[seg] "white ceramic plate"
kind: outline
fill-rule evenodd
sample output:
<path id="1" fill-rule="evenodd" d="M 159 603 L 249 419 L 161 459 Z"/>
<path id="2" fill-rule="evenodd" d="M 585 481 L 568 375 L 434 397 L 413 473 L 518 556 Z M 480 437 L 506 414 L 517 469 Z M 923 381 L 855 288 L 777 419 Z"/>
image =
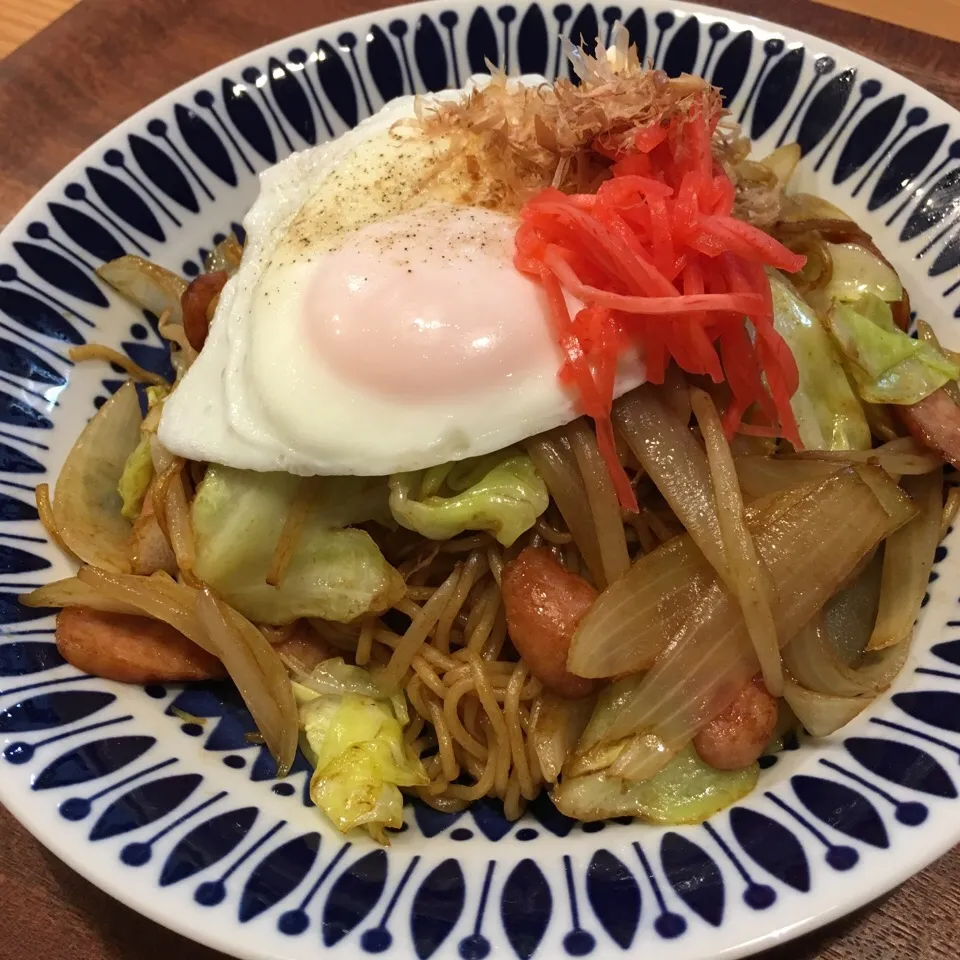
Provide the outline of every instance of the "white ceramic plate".
<path id="1" fill-rule="evenodd" d="M 564 818 L 544 799 L 513 825 L 488 803 L 456 818 L 411 805 L 407 830 L 385 851 L 362 839 L 344 842 L 305 801 L 306 767 L 279 783 L 268 755 L 243 739 L 251 720 L 227 686 L 135 689 L 80 675 L 56 655 L 51 618 L 18 606 L 17 593 L 67 572 L 68 565 L 48 542 L 32 506 L 34 485 L 53 479 L 85 420 L 121 379 L 97 365 L 71 366 L 65 351 L 85 339 L 111 343 L 148 368 L 165 362 L 153 323 L 95 280 L 94 266 L 125 251 L 194 275 L 211 244 L 241 220 L 257 191 L 257 172 L 291 152 L 344 131 L 397 94 L 459 85 L 488 58 L 514 72 L 556 73 L 562 66 L 558 36 L 606 37 L 615 19 L 624 19 L 642 52 L 669 72 L 698 71 L 725 89 L 732 111 L 763 150 L 796 138 L 804 148 L 801 179 L 859 219 L 898 268 L 918 310 L 954 348 L 960 299 L 960 116 L 934 96 L 867 59 L 807 35 L 693 5 L 653 2 L 637 8 L 461 2 L 417 4 L 333 24 L 265 47 L 187 84 L 118 127 L 52 180 L 0 238 L 0 800 L 57 855 L 118 899 L 185 935 L 242 958 L 306 959 L 327 948 L 340 957 L 382 952 L 391 958 L 617 956 L 632 947 L 663 960 L 711 960 L 745 955 L 840 916 L 901 882 L 960 840 L 960 647 L 953 534 L 940 549 L 911 659 L 892 692 L 837 736 L 782 753 L 763 773 L 756 793 L 701 826 L 675 829 L 616 823 L 582 826 Z M 174 705 L 209 722 L 185 725 L 170 712 Z"/>

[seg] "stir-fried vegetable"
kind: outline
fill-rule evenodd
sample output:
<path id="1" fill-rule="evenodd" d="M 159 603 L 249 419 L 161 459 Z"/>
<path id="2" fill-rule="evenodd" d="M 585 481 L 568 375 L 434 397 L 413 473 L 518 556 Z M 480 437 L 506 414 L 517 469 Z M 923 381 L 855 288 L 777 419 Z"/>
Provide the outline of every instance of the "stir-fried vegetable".
<path id="1" fill-rule="evenodd" d="M 281 582 L 276 587 L 266 583 L 270 565 L 300 479 L 280 472 L 264 474 L 211 465 L 199 486 L 190 511 L 196 542 L 195 574 L 244 615 L 260 623 L 286 624 L 300 617 L 315 617 L 346 622 L 367 613 L 386 611 L 403 593 L 402 579 L 385 560 L 368 532 L 346 525 L 383 516 L 387 490 L 381 478 L 322 477 L 308 480 L 313 494 L 310 513 L 304 521 Z"/>
<path id="2" fill-rule="evenodd" d="M 809 295 L 811 303 L 818 309 L 826 309 L 833 301 L 856 302 L 865 296 L 874 296 L 888 303 L 899 302 L 903 295 L 903 288 L 896 272 L 883 260 L 859 243 L 836 243 L 824 242 L 823 249 L 830 262 L 830 276 L 827 282 Z"/>
<path id="3" fill-rule="evenodd" d="M 668 825 L 695 824 L 701 822 L 750 793 L 759 778 L 759 767 L 755 764 L 736 771 L 721 771 L 709 766 L 700 759 L 692 747 L 687 747 L 649 779 L 638 782 L 627 780 L 605 773 L 596 773 L 566 778 L 551 792 L 551 798 L 560 811 L 568 816 L 586 821 L 622 816 L 634 816 L 650 822 Z"/>
<path id="4" fill-rule="evenodd" d="M 799 385 L 791 400 L 800 438 L 805 447 L 812 450 L 867 449 L 871 444 L 871 434 L 861 403 L 851 387 L 839 355 L 827 331 L 814 310 L 797 292 L 786 278 L 776 271 L 769 271 L 773 302 L 775 327 L 788 344 L 797 363 L 799 374 Z"/>
<path id="5" fill-rule="evenodd" d="M 738 607 L 718 582 L 713 584 L 687 616 L 684 626 L 649 672 L 618 692 L 615 698 L 603 696 L 581 742 L 581 750 L 641 734 L 651 739 L 633 752 L 629 778 L 642 780 L 656 773 L 703 725 L 723 710 L 758 670 L 759 665 Z M 785 644 L 821 608 L 877 543 L 909 518 L 913 508 L 904 503 L 894 518 L 858 473 L 849 467 L 817 485 L 813 490 L 790 491 L 761 513 L 755 534 L 757 546 L 771 576 L 774 617 L 780 642 Z M 883 475 L 872 482 L 896 486 Z"/>
<path id="6" fill-rule="evenodd" d="M 126 255 L 101 265 L 97 271 L 98 276 L 124 296 L 142 308 L 148 310 L 158 317 L 169 311 L 171 321 L 178 324 L 182 322 L 181 299 L 188 285 L 181 277 L 156 264 L 133 255 Z"/>
<path id="7" fill-rule="evenodd" d="M 783 688 L 783 677 L 778 640 L 769 598 L 769 580 L 766 569 L 758 556 L 753 538 L 747 526 L 742 496 L 732 456 L 713 402 L 707 394 L 699 390 L 691 390 L 691 403 L 705 443 L 716 505 L 728 580 L 733 583 L 747 630 L 754 647 L 766 687 L 773 696 L 780 696 Z"/>
<path id="8" fill-rule="evenodd" d="M 867 649 L 873 651 L 901 643 L 911 635 L 922 605 L 936 549 L 941 537 L 940 527 L 943 508 L 942 470 L 904 479 L 903 486 L 921 509 L 914 519 L 891 536 L 885 546 L 882 585 L 876 622 Z"/>
<path id="9" fill-rule="evenodd" d="M 60 537 L 71 551 L 84 562 L 112 572 L 124 572 L 130 569 L 129 548 L 131 523 L 122 513 L 123 503 L 118 488 L 128 458 L 140 441 L 141 414 L 135 386 L 128 381 L 100 409 L 87 425 L 70 451 L 57 479 L 53 504 L 53 513 Z"/>
<path id="10" fill-rule="evenodd" d="M 960 375 L 960 367 L 937 350 L 928 342 L 913 339 L 897 327 L 887 304 L 875 296 L 866 295 L 854 304 L 836 302 L 826 315 L 829 329 L 845 360 L 862 398 L 871 403 L 915 404 Z"/>
<path id="11" fill-rule="evenodd" d="M 310 797 L 342 832 L 358 827 L 365 828 L 377 841 L 388 842 L 385 828 L 399 829 L 403 821 L 403 799 L 399 787 L 412 787 L 428 783 L 420 758 L 404 743 L 403 732 L 407 710 L 403 703 L 401 716 L 397 712 L 397 704 L 375 692 L 376 688 L 370 675 L 356 666 L 346 675 L 343 665 L 327 661 L 296 686 L 302 729 L 301 745 L 314 770 L 310 784 Z M 336 678 L 342 681 L 341 689 L 336 689 Z M 365 684 L 361 683 L 361 674 L 366 674 Z M 316 692 L 320 685 L 326 692 Z"/>
<path id="12" fill-rule="evenodd" d="M 585 729 L 596 703 L 596 698 L 591 696 L 573 700 L 564 699 L 546 691 L 534 703 L 531 737 L 535 753 L 545 781 L 549 783 L 556 783 L 565 762 Z"/>
<path id="13" fill-rule="evenodd" d="M 141 434 L 138 444 L 126 459 L 118 484 L 118 492 L 122 500 L 121 515 L 132 522 L 140 516 L 147 491 L 154 476 L 154 470 L 151 449 L 151 438 L 149 434 Z"/>
<path id="14" fill-rule="evenodd" d="M 196 616 L 214 653 L 222 661 L 250 711 L 259 730 L 277 763 L 277 776 L 282 777 L 288 773 L 295 757 L 297 745 L 298 723 L 296 704 L 290 682 L 281 660 L 260 631 L 241 615 L 218 599 L 207 588 L 197 594 Z"/>
<path id="15" fill-rule="evenodd" d="M 508 546 L 533 525 L 549 504 L 549 495 L 530 458 L 522 454 L 512 453 L 500 458 L 486 470 L 488 460 L 482 457 L 482 475 L 475 478 L 476 470 L 469 467 L 458 475 L 452 464 L 426 471 L 394 475 L 390 479 L 390 509 L 395 520 L 403 526 L 433 540 L 447 540 L 466 530 L 482 530 L 490 532 L 501 543 Z"/>

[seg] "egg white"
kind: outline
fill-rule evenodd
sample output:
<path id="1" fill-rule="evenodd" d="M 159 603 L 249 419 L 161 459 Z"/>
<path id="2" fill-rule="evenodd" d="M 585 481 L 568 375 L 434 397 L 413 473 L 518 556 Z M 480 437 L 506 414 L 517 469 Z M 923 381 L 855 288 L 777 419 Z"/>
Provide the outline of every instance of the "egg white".
<path id="1" fill-rule="evenodd" d="M 448 245 L 464 231 L 463 201 L 469 195 L 455 170 L 423 182 L 447 151 L 448 141 L 390 129 L 399 121 L 415 117 L 415 98 L 403 96 L 335 141 L 289 157 L 260 175 L 260 194 L 244 220 L 247 239 L 240 268 L 223 289 L 205 348 L 164 406 L 158 437 L 165 447 L 186 458 L 261 471 L 282 471 L 305 475 L 382 475 L 490 453 L 577 417 L 576 397 L 556 379 L 562 358 L 550 335 L 542 290 L 514 270 L 507 238 L 514 226 L 503 214 L 474 208 L 477 221 L 493 241 L 473 248 L 458 267 L 476 288 L 463 291 L 475 308 L 489 298 L 493 334 L 504 338 L 517 330 L 517 349 L 525 360 L 483 391 L 434 399 L 388 396 L 352 381 L 305 346 L 301 317 L 310 283 L 328 255 L 396 225 L 425 238 L 432 231 Z M 617 394 L 643 381 L 642 363 L 633 357 L 621 363 Z M 421 248 L 424 270 L 440 269 Z M 502 314 L 515 310 L 517 324 L 510 328 Z M 459 97 L 463 91 L 448 91 L 439 98 Z M 543 78 L 529 77 L 520 82 L 541 83 Z"/>

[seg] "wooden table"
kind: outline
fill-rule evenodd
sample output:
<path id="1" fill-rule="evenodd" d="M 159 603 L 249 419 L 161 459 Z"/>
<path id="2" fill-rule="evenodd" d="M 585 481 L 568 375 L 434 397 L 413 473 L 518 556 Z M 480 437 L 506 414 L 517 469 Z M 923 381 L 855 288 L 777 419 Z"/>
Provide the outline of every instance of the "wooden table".
<path id="1" fill-rule="evenodd" d="M 217 64 L 276 38 L 387 3 L 379 0 L 202 0 L 83 0 L 73 10 L 0 64 L 0 227 L 40 186 L 101 134 L 168 90 Z M 0 809 L 0 960 L 216 960 L 217 955 L 157 926 L 110 899 L 47 852 Z M 960 847 L 883 900 L 828 929 L 766 954 L 764 960 L 953 960 L 960 954 Z M 877 59 L 960 107 L 960 46 L 802 0 L 712 0 L 716 5 L 768 17 L 821 35 Z"/>

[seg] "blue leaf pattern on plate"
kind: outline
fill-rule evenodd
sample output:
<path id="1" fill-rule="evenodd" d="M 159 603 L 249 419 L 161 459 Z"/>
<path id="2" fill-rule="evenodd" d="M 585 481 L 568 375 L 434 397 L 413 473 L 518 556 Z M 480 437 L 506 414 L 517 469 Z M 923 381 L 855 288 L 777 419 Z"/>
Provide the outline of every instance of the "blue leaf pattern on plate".
<path id="1" fill-rule="evenodd" d="M 317 45 L 317 60 L 316 67 L 320 85 L 338 114 L 349 127 L 356 126 L 359 117 L 357 100 L 351 77 L 342 59 L 330 43 L 322 40 Z"/>
<path id="2" fill-rule="evenodd" d="M 277 159 L 276 147 L 268 122 L 245 84 L 235 82 L 229 78 L 224 78 L 221 85 L 221 94 L 228 116 L 250 146 L 269 163 L 275 163 Z"/>
<path id="3" fill-rule="evenodd" d="M 701 918 L 716 928 L 722 923 L 725 903 L 725 890 L 722 876 L 715 862 L 702 848 L 685 837 L 673 832 L 667 832 L 661 840 L 660 855 L 664 871 L 674 890 L 683 902 Z"/>
<path id="4" fill-rule="evenodd" d="M 94 281 L 74 263 L 55 251 L 33 244 L 20 241 L 14 243 L 14 248 L 28 266 L 41 278 L 65 293 L 96 306 L 106 307 L 108 303 L 103 293 Z"/>
<path id="5" fill-rule="evenodd" d="M 18 677 L 46 671 L 61 665 L 65 662 L 54 643 L 34 641 L 8 641 L 0 645 L 0 677 Z"/>
<path id="6" fill-rule="evenodd" d="M 41 694 L 21 701 L 0 712 L 0 734 L 27 733 L 59 728 L 90 717 L 115 701 L 116 695 L 103 691 L 70 690 Z"/>
<path id="7" fill-rule="evenodd" d="M 467 34 L 467 48 L 468 62 L 472 73 L 485 73 L 487 69 L 485 61 L 489 59 L 492 64 L 499 64 L 500 58 L 496 33 L 489 15 L 485 8 L 478 7 L 471 18 Z M 535 10 L 539 15 L 539 8 L 531 8 L 531 14 Z M 542 70 L 532 70 L 528 72 L 542 72 Z M 521 31 L 525 28 L 522 23 Z M 542 23 L 542 13 L 540 19 Z"/>
<path id="8" fill-rule="evenodd" d="M 814 149 L 824 139 L 840 118 L 849 100 L 856 78 L 856 70 L 844 70 L 827 82 L 813 98 L 801 122 L 796 139 L 804 156 Z"/>
<path id="9" fill-rule="evenodd" d="M 165 194 L 186 209 L 195 213 L 199 212 L 199 204 L 190 184 L 178 165 L 162 150 L 150 141 L 140 136 L 131 134 L 128 139 L 132 153 L 144 174 Z"/>
<path id="10" fill-rule="evenodd" d="M 382 895 L 386 882 L 388 866 L 386 853 L 382 850 L 374 850 L 351 865 L 335 880 L 324 906 L 322 924 L 324 945 L 329 948 L 345 937 L 371 913 Z"/>
<path id="11" fill-rule="evenodd" d="M 176 844 L 167 857 L 161 872 L 159 882 L 162 887 L 174 884 L 195 875 L 221 860 L 235 849 L 250 832 L 258 816 L 257 807 L 245 807 L 220 814 L 193 828 Z"/>
<path id="12" fill-rule="evenodd" d="M 507 878 L 502 892 L 500 914 L 506 936 L 520 960 L 528 960 L 535 952 L 549 925 L 552 908 L 552 895 L 544 874 L 533 860 L 528 858 L 520 861 Z"/>
<path id="13" fill-rule="evenodd" d="M 247 922 L 278 903 L 298 886 L 309 872 L 316 860 L 320 846 L 320 835 L 314 831 L 292 839 L 270 852 L 252 872 L 241 894 L 239 909 L 240 922 Z"/>
<path id="14" fill-rule="evenodd" d="M 642 899 L 639 886 L 633 875 L 623 862 L 607 850 L 601 848 L 592 857 L 586 873 L 586 889 L 588 899 L 594 912 L 606 933 L 624 950 L 628 950 L 632 944 L 640 919 Z"/>
<path id="15" fill-rule="evenodd" d="M 798 775 L 791 780 L 795 792 L 802 803 L 817 818 L 842 833 L 878 848 L 889 847 L 889 839 L 882 820 L 872 803 L 857 791 L 843 784 L 817 777 Z"/>
<path id="16" fill-rule="evenodd" d="M 878 104 L 873 108 L 858 122 L 840 155 L 833 177 L 833 184 L 839 184 L 843 182 L 866 163 L 880 147 L 890 134 L 903 108 L 905 98 L 902 94 L 890 98 Z"/>
<path id="17" fill-rule="evenodd" d="M 34 780 L 32 785 L 34 790 L 43 790 L 76 785 L 100 778 L 116 772 L 140 757 L 156 743 L 156 738 L 149 736 L 117 736 L 85 743 L 61 755 L 48 765 Z"/>
<path id="18" fill-rule="evenodd" d="M 761 84 L 754 108 L 750 131 L 752 138 L 757 139 L 767 132 L 781 115 L 795 92 L 800 76 L 804 59 L 804 49 L 800 47 L 788 51 L 769 71 Z"/>
<path id="19" fill-rule="evenodd" d="M 196 790 L 203 778 L 198 774 L 181 774 L 163 778 L 138 785 L 111 803 L 102 813 L 91 830 L 90 839 L 94 841 L 105 839 L 135 830 L 154 822 L 170 813 L 183 803 Z"/>
<path id="20" fill-rule="evenodd" d="M 66 205 L 52 202 L 48 206 L 53 218 L 71 240 L 98 260 L 107 261 L 122 256 L 125 250 L 112 233 L 100 223 L 82 211 Z"/>
<path id="21" fill-rule="evenodd" d="M 731 825 L 734 835 L 742 848 L 751 859 L 782 882 L 801 892 L 808 892 L 811 884 L 809 864 L 802 845 L 793 832 L 772 818 L 746 807 L 734 807 L 730 812 Z"/>
<path id="22" fill-rule="evenodd" d="M 463 871 L 456 859 L 450 858 L 443 861 L 428 874 L 414 896 L 410 919 L 412 935 L 416 952 L 419 960 L 428 960 L 444 942 L 458 922 L 463 910 L 466 894 Z"/>
<path id="23" fill-rule="evenodd" d="M 684 73 L 692 73 L 696 64 L 699 50 L 700 34 L 699 20 L 695 17 L 690 17 L 678 28 L 670 42 L 663 60 L 662 68 L 670 77 L 678 77 Z"/>
<path id="24" fill-rule="evenodd" d="M 534 73 L 545 75 L 547 69 L 549 54 L 546 22 L 539 5 L 535 3 L 529 6 L 520 23 L 517 40 L 520 73 Z M 494 44 L 496 39 L 494 34 Z"/>

